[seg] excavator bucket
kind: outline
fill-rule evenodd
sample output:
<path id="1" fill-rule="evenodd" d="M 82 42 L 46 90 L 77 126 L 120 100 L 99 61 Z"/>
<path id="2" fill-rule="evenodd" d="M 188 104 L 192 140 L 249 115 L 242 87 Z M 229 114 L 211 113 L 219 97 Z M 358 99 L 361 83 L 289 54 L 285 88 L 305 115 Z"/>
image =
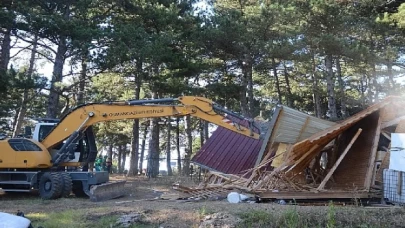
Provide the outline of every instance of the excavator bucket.
<path id="1" fill-rule="evenodd" d="M 115 182 L 109 182 L 102 184 L 98 185 L 94 185 L 90 187 L 90 192 L 89 190 L 90 196 L 90 200 L 94 202 L 104 201 L 105 200 L 117 198 L 122 196 L 125 194 L 124 187 L 126 181 L 119 181 Z"/>

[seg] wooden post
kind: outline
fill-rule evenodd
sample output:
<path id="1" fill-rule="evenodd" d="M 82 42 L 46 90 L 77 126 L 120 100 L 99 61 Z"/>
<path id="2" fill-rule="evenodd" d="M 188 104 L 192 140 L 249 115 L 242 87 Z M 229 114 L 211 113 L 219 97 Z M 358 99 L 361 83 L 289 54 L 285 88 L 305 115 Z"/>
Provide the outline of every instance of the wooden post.
<path id="1" fill-rule="evenodd" d="M 379 141 L 379 140 L 381 133 L 381 123 L 382 119 L 383 118 L 379 117 L 378 121 L 375 135 L 369 161 L 368 168 L 364 184 L 365 189 L 368 191 L 370 188 L 372 181 L 375 177 L 374 173 L 375 163 Z"/>
<path id="2" fill-rule="evenodd" d="M 324 179 L 319 186 L 318 185 L 317 191 L 319 191 L 323 189 L 327 182 L 331 177 L 338 166 L 341 162 L 352 146 L 359 136 L 362 131 L 362 130 L 360 127 L 357 132 L 354 136 L 351 141 L 341 155 L 334 165 L 330 170 Z"/>

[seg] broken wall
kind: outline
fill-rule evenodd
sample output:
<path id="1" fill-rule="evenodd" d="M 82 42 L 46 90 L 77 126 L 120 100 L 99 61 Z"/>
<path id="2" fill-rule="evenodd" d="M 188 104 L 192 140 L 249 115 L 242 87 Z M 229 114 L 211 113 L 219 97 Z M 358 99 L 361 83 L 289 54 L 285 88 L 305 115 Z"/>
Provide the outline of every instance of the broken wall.
<path id="1" fill-rule="evenodd" d="M 350 190 L 359 189 L 363 189 L 367 175 L 375 136 L 378 125 L 379 112 L 377 111 L 361 120 L 344 132 L 339 139 L 339 144 L 337 150 L 337 159 L 348 145 L 360 127 L 363 130 L 335 171 L 332 179 L 328 183 L 325 188 L 328 189 Z M 333 166 L 334 162 L 332 164 L 328 164 L 329 167 Z"/>

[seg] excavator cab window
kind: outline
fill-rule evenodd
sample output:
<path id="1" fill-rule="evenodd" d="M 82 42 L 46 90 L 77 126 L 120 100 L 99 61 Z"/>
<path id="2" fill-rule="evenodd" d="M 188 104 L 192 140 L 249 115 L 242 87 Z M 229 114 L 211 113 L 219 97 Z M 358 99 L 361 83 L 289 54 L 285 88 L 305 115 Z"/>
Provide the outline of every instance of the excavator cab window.
<path id="1" fill-rule="evenodd" d="M 39 129 L 38 138 L 39 141 L 41 142 L 50 132 L 54 127 L 53 125 L 41 125 Z M 60 143 L 54 147 L 54 149 L 58 150 L 62 147 L 64 143 L 62 143 L 64 142 Z"/>
<path id="2" fill-rule="evenodd" d="M 54 127 L 53 125 L 41 125 L 39 129 L 39 133 L 38 140 L 41 141 L 47 136 Z"/>
<path id="3" fill-rule="evenodd" d="M 16 151 L 42 151 L 42 149 L 30 141 L 25 139 L 9 139 L 8 142 L 10 146 L 11 147 Z"/>

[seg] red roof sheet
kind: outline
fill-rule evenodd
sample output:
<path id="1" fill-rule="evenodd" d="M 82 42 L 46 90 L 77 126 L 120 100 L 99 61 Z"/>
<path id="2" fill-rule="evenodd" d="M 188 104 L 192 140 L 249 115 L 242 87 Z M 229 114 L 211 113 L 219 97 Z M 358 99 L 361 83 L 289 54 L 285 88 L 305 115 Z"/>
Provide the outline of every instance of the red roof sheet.
<path id="1" fill-rule="evenodd" d="M 221 127 L 218 127 L 196 155 L 192 158 L 192 162 L 207 168 L 217 171 L 229 174 L 240 174 L 241 172 L 254 167 L 255 162 L 260 150 L 263 141 L 254 139 L 232 131 Z M 241 123 L 241 125 L 246 125 L 245 123 Z"/>

